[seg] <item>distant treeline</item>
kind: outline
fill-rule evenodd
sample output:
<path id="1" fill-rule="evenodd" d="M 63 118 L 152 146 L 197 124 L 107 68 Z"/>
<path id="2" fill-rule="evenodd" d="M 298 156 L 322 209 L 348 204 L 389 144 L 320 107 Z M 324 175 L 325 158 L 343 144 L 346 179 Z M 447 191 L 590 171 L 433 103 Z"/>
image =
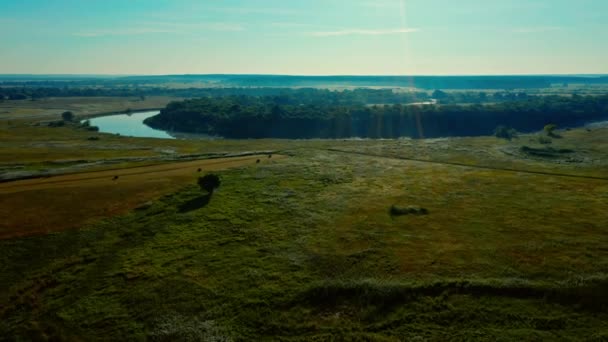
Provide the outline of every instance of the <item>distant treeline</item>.
<path id="1" fill-rule="evenodd" d="M 59 87 L 67 86 L 126 87 L 169 86 L 173 84 L 203 84 L 212 87 L 277 87 L 281 88 L 294 87 L 314 87 L 318 88 L 337 87 L 402 87 L 428 90 L 441 89 L 455 89 L 459 90 L 470 89 L 482 90 L 486 89 L 501 90 L 548 88 L 554 85 L 562 85 L 575 84 L 581 85 L 608 84 L 608 75 L 526 75 L 504 76 L 302 76 L 280 75 L 247 75 L 209 74 L 205 75 L 114 76 L 76 75 L 0 75 L 0 86 Z"/>
<path id="2" fill-rule="evenodd" d="M 267 87 L 245 88 L 195 88 L 177 89 L 157 87 L 146 87 L 142 88 L 132 87 L 0 87 L 0 100 L 35 100 L 53 97 L 134 97 L 143 99 L 147 96 L 168 96 L 190 98 L 240 96 L 275 96 L 278 104 L 329 104 L 336 105 L 391 104 L 404 104 L 429 101 L 433 99 L 445 104 L 450 103 L 480 103 L 525 100 L 529 95 L 524 92 L 510 92 L 502 91 L 491 93 L 470 91 L 464 92 L 446 92 L 439 90 L 432 92 L 419 91 L 415 92 L 396 91 L 392 89 L 378 89 L 362 88 L 350 90 L 333 90 L 313 88 L 271 88 Z"/>
<path id="3" fill-rule="evenodd" d="M 328 103 L 304 103 L 295 97 L 281 96 L 254 97 L 250 96 L 232 96 L 220 98 L 204 98 L 171 103 L 156 116 L 149 118 L 144 122 L 152 127 L 173 131 L 211 134 L 231 138 L 338 138 L 357 137 L 380 138 L 464 136 L 489 135 L 498 125 L 506 125 L 523 132 L 541 130 L 547 123 L 554 123 L 561 127 L 582 125 L 588 121 L 608 119 L 608 95 L 597 97 L 576 96 L 570 97 L 549 96 L 543 97 L 528 97 L 524 100 L 484 105 L 479 104 L 467 105 L 347 105 Z"/>
<path id="4" fill-rule="evenodd" d="M 253 86 L 278 87 L 406 87 L 430 90 L 439 89 L 495 89 L 493 90 L 547 88 L 554 84 L 564 85 L 569 84 L 608 84 L 608 75 L 526 75 L 504 76 L 303 76 L 281 75 L 218 75 L 174 75 L 152 76 L 129 76 L 116 80 L 122 82 L 143 82 L 151 84 L 159 84 L 167 82 L 206 82 L 227 87 L 244 87 Z"/>
<path id="5" fill-rule="evenodd" d="M 298 98 L 298 103 L 364 104 L 393 103 L 407 103 L 430 100 L 431 94 L 425 92 L 395 92 L 391 89 L 361 89 L 338 91 L 334 91 L 326 89 L 308 88 L 295 89 L 291 88 L 270 88 L 266 87 L 246 88 L 195 88 L 179 89 L 156 87 L 145 87 L 141 88 L 131 87 L 0 87 L 0 100 L 12 100 L 39 99 L 51 97 L 134 97 L 157 96 L 190 97 L 260 96 L 277 96 L 279 101 L 285 104 L 292 103 L 294 98 Z M 479 93 L 472 93 L 467 97 L 479 98 Z"/>

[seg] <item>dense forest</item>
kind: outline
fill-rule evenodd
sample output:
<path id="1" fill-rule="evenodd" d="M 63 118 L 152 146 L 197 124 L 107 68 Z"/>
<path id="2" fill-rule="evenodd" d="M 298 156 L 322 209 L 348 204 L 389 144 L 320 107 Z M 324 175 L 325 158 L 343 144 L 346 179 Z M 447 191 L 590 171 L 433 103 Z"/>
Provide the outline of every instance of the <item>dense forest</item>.
<path id="1" fill-rule="evenodd" d="M 537 131 L 550 122 L 562 127 L 581 125 L 590 121 L 608 119 L 608 95 L 597 97 L 575 95 L 571 97 L 548 96 L 542 97 L 527 97 L 519 101 L 489 104 L 447 105 L 405 105 L 401 104 L 379 105 L 339 104 L 328 102 L 304 103 L 299 97 L 284 95 L 259 97 L 247 96 L 230 96 L 219 98 L 203 98 L 170 103 L 159 115 L 149 118 L 145 122 L 152 127 L 173 131 L 202 133 L 222 136 L 228 138 L 338 138 L 357 137 L 380 138 L 464 136 L 490 135 L 499 124 L 509 126 L 519 131 Z"/>

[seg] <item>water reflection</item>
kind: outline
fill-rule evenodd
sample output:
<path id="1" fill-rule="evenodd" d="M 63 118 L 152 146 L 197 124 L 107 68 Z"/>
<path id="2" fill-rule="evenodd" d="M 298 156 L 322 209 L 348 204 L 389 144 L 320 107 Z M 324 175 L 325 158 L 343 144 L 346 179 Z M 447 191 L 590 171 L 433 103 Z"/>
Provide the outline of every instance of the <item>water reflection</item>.
<path id="1" fill-rule="evenodd" d="M 148 137 L 155 138 L 176 139 L 166 132 L 161 130 L 153 129 L 142 122 L 147 118 L 159 114 L 159 110 L 144 112 L 117 114 L 94 118 L 90 119 L 90 125 L 99 127 L 100 132 L 118 134 L 126 136 L 139 137 Z"/>

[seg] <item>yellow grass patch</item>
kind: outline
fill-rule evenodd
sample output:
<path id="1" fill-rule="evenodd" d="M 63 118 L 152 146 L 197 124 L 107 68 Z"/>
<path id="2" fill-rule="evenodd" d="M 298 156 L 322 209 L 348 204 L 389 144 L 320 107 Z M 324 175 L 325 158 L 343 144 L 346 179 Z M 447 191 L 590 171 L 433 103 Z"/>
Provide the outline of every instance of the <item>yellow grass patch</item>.
<path id="1" fill-rule="evenodd" d="M 197 176 L 206 172 L 256 164 L 257 158 L 262 163 L 270 163 L 283 157 L 275 154 L 271 160 L 265 154 L 240 157 L 200 160 L 93 172 L 89 172 L 45 178 L 10 182 L 0 184 L 0 215 L 3 219 L 0 223 L 0 238 L 6 238 L 45 233 L 79 227 L 105 217 L 125 213 L 163 194 L 175 191 L 181 187 L 195 182 Z"/>

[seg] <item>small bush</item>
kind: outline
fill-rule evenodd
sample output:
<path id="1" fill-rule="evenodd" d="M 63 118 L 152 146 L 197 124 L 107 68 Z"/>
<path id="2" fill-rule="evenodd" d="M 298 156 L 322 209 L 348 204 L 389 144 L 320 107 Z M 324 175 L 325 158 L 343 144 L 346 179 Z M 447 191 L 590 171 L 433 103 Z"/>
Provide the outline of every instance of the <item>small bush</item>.
<path id="1" fill-rule="evenodd" d="M 99 140 L 99 137 L 95 136 L 91 136 L 86 139 L 90 141 L 95 141 Z"/>
<path id="2" fill-rule="evenodd" d="M 547 136 L 552 137 L 557 137 L 557 135 L 555 132 L 556 128 L 557 130 L 557 125 L 555 124 L 546 124 L 543 129 Z"/>
<path id="3" fill-rule="evenodd" d="M 424 215 L 428 214 L 428 210 L 425 208 L 414 206 L 406 206 L 392 205 L 390 209 L 390 215 L 392 216 L 413 215 Z"/>
<path id="4" fill-rule="evenodd" d="M 517 132 L 515 129 L 505 126 L 501 125 L 495 128 L 494 134 L 497 138 L 501 138 L 509 140 L 509 141 L 517 137 Z"/>

